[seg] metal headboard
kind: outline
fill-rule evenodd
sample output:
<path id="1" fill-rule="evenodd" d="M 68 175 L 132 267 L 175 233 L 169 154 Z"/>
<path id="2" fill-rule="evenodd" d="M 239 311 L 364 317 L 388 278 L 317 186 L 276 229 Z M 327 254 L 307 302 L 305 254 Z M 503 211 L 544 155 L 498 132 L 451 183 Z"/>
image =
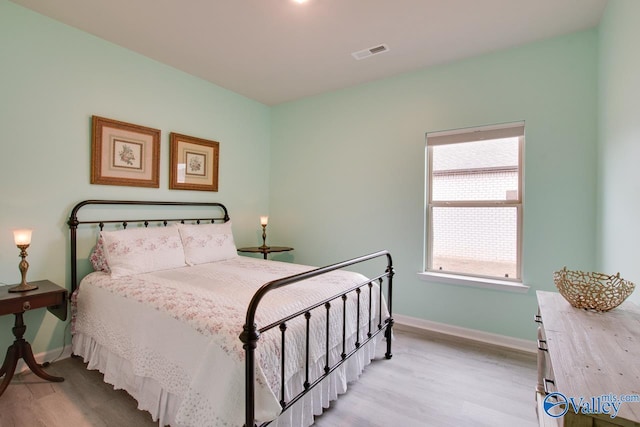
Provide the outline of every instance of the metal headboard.
<path id="1" fill-rule="evenodd" d="M 70 229 L 71 247 L 71 294 L 75 291 L 78 285 L 77 244 L 77 231 L 79 225 L 96 225 L 102 230 L 105 224 L 121 224 L 124 229 L 130 224 L 141 224 L 146 227 L 151 223 L 161 223 L 166 226 L 169 223 L 192 221 L 198 223 L 205 221 L 209 221 L 213 224 L 215 221 L 224 222 L 230 221 L 227 209 L 223 204 L 215 202 L 185 202 L 163 201 L 134 201 L 112 200 L 85 200 L 75 205 L 71 212 L 69 219 L 67 223 Z M 193 218 L 169 218 L 151 219 L 147 218 L 137 219 L 132 218 L 120 219 L 105 219 L 80 221 L 78 218 L 78 213 L 80 209 L 89 205 L 108 205 L 115 206 L 119 205 L 142 206 L 160 206 L 183 207 L 210 207 L 215 214 L 200 216 Z"/>

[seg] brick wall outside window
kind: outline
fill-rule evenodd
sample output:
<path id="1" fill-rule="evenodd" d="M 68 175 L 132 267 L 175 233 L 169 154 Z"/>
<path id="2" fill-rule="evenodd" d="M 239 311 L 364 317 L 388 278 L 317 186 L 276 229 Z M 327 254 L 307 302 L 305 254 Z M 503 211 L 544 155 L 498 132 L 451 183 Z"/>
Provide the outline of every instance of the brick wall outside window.
<path id="1" fill-rule="evenodd" d="M 516 262 L 517 252 L 517 209 L 513 207 L 504 207 L 490 208 L 486 207 L 458 208 L 433 208 L 434 252 L 439 257 L 470 259 L 482 261 L 499 261 Z M 505 200 L 507 191 L 518 190 L 518 175 L 516 171 L 504 171 L 486 172 L 438 174 L 433 177 L 433 199 L 438 200 Z"/>

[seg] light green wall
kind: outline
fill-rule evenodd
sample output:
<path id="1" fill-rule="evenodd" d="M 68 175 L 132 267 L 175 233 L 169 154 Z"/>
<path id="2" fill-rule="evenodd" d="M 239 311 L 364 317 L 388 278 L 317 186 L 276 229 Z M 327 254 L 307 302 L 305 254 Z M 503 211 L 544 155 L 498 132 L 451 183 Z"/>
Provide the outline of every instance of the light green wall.
<path id="1" fill-rule="evenodd" d="M 595 263 L 597 107 L 597 32 L 592 30 L 407 74 L 278 106 L 273 109 L 271 153 L 270 215 L 280 220 L 273 230 L 281 243 L 296 247 L 296 262 L 322 264 L 384 248 L 393 252 L 396 269 L 394 309 L 396 313 L 519 338 L 533 339 L 536 332 L 531 320 L 536 309 L 535 290 L 553 290 L 552 271 L 563 267 L 593 269 Z M 423 263 L 424 163 L 425 132 L 514 121 L 526 120 L 524 242 L 524 282 L 532 287 L 527 295 L 459 286 L 432 284 L 417 279 Z"/>
<path id="2" fill-rule="evenodd" d="M 605 268 L 637 275 L 632 269 L 633 208 L 638 184 L 633 181 L 633 145 L 628 138 L 638 133 L 631 116 L 637 110 L 638 86 L 619 74 L 638 71 L 638 59 L 628 45 L 638 38 L 629 20 L 637 14 L 637 2 L 610 1 L 602 28 L 570 35 L 317 96 L 270 108 L 5 1 L 0 0 L 0 128 L 3 132 L 0 178 L 0 282 L 13 283 L 19 280 L 17 248 L 12 243 L 11 228 L 27 226 L 36 229 L 29 253 L 29 279 L 46 278 L 68 286 L 68 234 L 65 222 L 72 204 L 86 198 L 217 200 L 229 205 L 238 245 L 258 244 L 257 215 L 269 213 L 269 243 L 294 246 L 296 250 L 279 258 L 318 266 L 387 247 L 393 253 L 397 273 L 394 306 L 395 313 L 521 338 L 534 338 L 535 289 L 554 290 L 550 272 L 563 266 L 591 270 L 599 259 Z M 422 282 L 417 277 L 423 258 L 424 133 L 432 131 L 519 120 L 526 120 L 524 279 L 532 288 L 527 295 Z M 90 118 L 93 114 L 162 129 L 161 189 L 89 185 L 90 157 Z M 220 190 L 217 194 L 168 190 L 168 134 L 172 131 L 221 141 Z M 40 310 L 27 314 L 28 336 L 37 352 L 61 347 L 64 324 Z M 601 205 L 612 204 L 600 211 L 602 254 L 596 257 L 597 142 L 598 104 L 601 129 L 610 129 L 601 145 Z M 0 340 L 10 342 L 10 316 L 0 317 Z M 601 104 L 596 98 L 600 68 Z"/>
<path id="3" fill-rule="evenodd" d="M 637 44 L 640 39 L 640 28 L 636 22 L 640 14 L 640 2 L 633 0 L 614 0 L 609 2 L 600 26 L 599 83 L 599 168 L 601 172 L 599 182 L 599 237 L 598 241 L 600 270 L 610 274 L 620 272 L 622 277 L 632 281 L 640 287 L 640 270 L 638 242 L 640 242 L 640 223 L 638 215 L 640 208 L 640 113 L 640 55 Z M 630 299 L 640 304 L 640 291 L 636 290 Z"/>
<path id="4" fill-rule="evenodd" d="M 68 232 L 65 222 L 72 206 L 78 201 L 89 198 L 220 201 L 228 205 L 234 226 L 234 231 L 238 245 L 254 245 L 258 243 L 258 215 L 268 211 L 270 112 L 268 107 L 3 0 L 0 0 L 0 129 L 2 133 L 0 161 L 0 282 L 15 283 L 19 281 L 18 250 L 13 243 L 12 228 L 34 227 L 33 241 L 29 251 L 29 280 L 46 278 L 69 287 L 69 255 Z M 90 185 L 90 135 L 92 114 L 161 129 L 160 189 Z M 220 141 L 219 193 L 168 190 L 169 135 L 171 131 Z M 43 309 L 26 313 L 27 335 L 36 353 L 62 347 L 64 325 Z M 13 338 L 10 332 L 13 316 L 3 316 L 0 320 L 0 340 L 3 350 Z"/>

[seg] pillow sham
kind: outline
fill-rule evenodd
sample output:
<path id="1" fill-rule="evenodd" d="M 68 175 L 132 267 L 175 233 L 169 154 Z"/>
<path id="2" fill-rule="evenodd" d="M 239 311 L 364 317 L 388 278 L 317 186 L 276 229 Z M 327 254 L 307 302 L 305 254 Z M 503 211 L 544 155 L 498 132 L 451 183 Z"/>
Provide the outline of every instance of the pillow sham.
<path id="1" fill-rule="evenodd" d="M 233 258 L 238 256 L 233 237 L 231 220 L 224 223 L 214 224 L 201 224 L 197 225 L 177 224 L 184 249 L 185 259 L 186 263 L 190 265 L 195 265 L 210 262 L 220 261 Z"/>
<path id="2" fill-rule="evenodd" d="M 110 271 L 106 257 L 104 246 L 104 237 L 100 233 L 96 244 L 90 254 L 89 259 L 94 270 L 95 271 L 102 271 L 110 273 Z"/>
<path id="3" fill-rule="evenodd" d="M 149 228 L 138 228 L 113 231 L 103 231 L 101 234 L 104 239 L 104 247 L 107 261 L 112 277 L 122 277 L 137 274 L 182 267 L 186 265 L 183 247 L 177 225 Z"/>

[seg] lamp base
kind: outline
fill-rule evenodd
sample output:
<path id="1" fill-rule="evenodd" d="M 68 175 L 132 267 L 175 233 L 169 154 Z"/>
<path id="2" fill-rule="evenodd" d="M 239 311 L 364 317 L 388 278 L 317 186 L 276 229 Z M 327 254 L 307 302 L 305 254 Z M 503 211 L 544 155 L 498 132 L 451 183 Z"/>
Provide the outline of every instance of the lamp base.
<path id="1" fill-rule="evenodd" d="M 38 289 L 38 286 L 29 284 L 27 283 L 22 283 L 18 285 L 8 289 L 8 292 L 24 292 L 33 290 Z"/>

